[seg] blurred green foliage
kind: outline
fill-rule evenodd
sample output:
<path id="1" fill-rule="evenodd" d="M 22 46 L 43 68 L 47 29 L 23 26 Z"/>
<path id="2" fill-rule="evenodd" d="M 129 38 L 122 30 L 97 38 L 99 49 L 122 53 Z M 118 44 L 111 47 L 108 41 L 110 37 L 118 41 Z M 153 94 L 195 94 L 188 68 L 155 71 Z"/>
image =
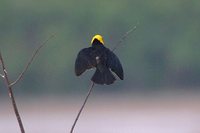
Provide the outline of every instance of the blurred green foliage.
<path id="1" fill-rule="evenodd" d="M 80 49 L 90 46 L 90 40 L 95 33 L 103 34 L 107 47 L 112 48 L 119 40 L 124 33 L 137 24 L 137 30 L 132 33 L 115 52 L 120 59 L 124 67 L 125 77 L 125 81 L 118 81 L 112 86 L 105 86 L 106 90 L 121 88 L 129 88 L 131 89 L 139 87 L 146 88 L 151 88 L 171 86 L 184 86 L 195 87 L 200 85 L 200 28 L 200 1 L 196 0 L 153 0 L 149 1 L 145 0 L 120 0 L 116 1 L 110 0 L 93 1 L 89 0 L 78 1 L 70 0 L 43 0 L 39 1 L 27 0 L 0 0 L 0 47 L 11 78 L 14 80 L 24 67 L 31 55 L 34 49 L 51 35 L 55 33 L 56 37 L 49 41 L 47 45 L 43 48 L 21 82 L 17 85 L 21 91 L 29 93 L 42 92 L 51 92 L 56 93 L 86 89 L 93 71 L 84 74 L 80 77 L 74 76 L 74 62 L 77 54 Z M 1 89 L 3 85 L 1 80 Z"/>

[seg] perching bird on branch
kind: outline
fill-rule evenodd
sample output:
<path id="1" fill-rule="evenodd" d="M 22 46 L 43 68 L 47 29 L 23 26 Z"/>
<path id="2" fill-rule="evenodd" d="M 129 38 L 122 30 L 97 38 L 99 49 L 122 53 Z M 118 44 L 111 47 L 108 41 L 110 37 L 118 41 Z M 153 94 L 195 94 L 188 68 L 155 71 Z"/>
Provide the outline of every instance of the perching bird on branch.
<path id="1" fill-rule="evenodd" d="M 79 76 L 88 69 L 95 68 L 96 68 L 96 70 L 92 78 L 91 79 L 94 83 L 99 84 L 104 84 L 108 85 L 114 83 L 115 79 L 116 81 L 116 76 L 113 75 L 114 72 L 122 81 L 124 77 L 123 73 L 123 69 L 121 64 L 117 56 L 110 50 L 104 46 L 104 44 L 103 37 L 100 35 L 96 35 L 92 38 L 91 45 L 93 46 L 86 48 L 82 49 L 78 54 L 78 55 L 75 62 L 75 73 L 78 77 Z"/>

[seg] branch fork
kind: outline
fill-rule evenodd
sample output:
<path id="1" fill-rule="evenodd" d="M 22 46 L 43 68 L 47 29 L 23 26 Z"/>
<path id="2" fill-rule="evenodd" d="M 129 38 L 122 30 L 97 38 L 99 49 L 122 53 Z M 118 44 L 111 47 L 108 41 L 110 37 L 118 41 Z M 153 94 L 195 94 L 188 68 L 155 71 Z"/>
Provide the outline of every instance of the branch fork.
<path id="1" fill-rule="evenodd" d="M 3 74 L 0 74 L 0 76 L 4 79 L 5 83 L 6 86 L 8 90 L 8 94 L 11 100 L 14 112 L 15 112 L 15 115 L 21 131 L 21 133 L 25 133 L 25 130 L 23 125 L 22 120 L 19 113 L 16 102 L 15 103 L 15 99 L 14 94 L 12 89 L 13 85 L 17 84 L 23 77 L 25 73 L 28 69 L 32 63 L 34 59 L 40 50 L 49 40 L 55 36 L 55 34 L 52 35 L 37 48 L 33 53 L 33 54 L 25 67 L 25 68 L 14 82 L 10 83 L 7 70 L 6 69 L 3 58 L 0 50 L 0 61 L 3 72 Z"/>

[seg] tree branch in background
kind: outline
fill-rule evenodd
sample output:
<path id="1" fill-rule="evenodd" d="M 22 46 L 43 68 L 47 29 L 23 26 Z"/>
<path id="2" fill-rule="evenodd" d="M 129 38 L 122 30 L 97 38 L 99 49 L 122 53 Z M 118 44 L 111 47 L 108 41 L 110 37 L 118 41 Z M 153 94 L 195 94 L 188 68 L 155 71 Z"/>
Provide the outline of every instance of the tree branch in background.
<path id="1" fill-rule="evenodd" d="M 1 50 L 0 53 L 0 62 L 1 62 L 4 75 L 1 76 L 3 77 L 8 90 L 8 93 L 11 100 L 14 111 L 19 125 L 21 132 L 21 133 L 25 133 L 25 132 L 21 118 L 18 110 L 17 107 L 14 96 L 11 86 L 8 84 L 10 84 L 7 71 L 6 70 L 2 55 L 1 54 Z"/>
<path id="2" fill-rule="evenodd" d="M 36 56 L 40 50 L 48 41 L 54 37 L 55 37 L 55 34 L 52 35 L 38 47 L 33 53 L 30 59 L 24 69 L 19 75 L 17 79 L 8 86 L 12 86 L 11 87 L 13 86 L 20 81 L 23 77 L 25 73 L 28 69 Z"/>
<path id="3" fill-rule="evenodd" d="M 71 128 L 70 133 L 73 133 L 73 131 L 77 122 L 82 111 L 85 106 L 86 103 L 91 93 L 94 86 L 94 82 L 92 82 L 90 88 L 86 97 L 83 104 L 80 109 L 73 124 Z"/>
<path id="4" fill-rule="evenodd" d="M 15 101 L 14 94 L 12 90 L 13 85 L 17 84 L 23 77 L 25 73 L 28 69 L 36 56 L 39 52 L 42 47 L 52 38 L 56 35 L 54 34 L 50 36 L 47 40 L 42 43 L 41 44 L 33 53 L 30 59 L 24 69 L 20 74 L 16 80 L 14 82 L 10 83 L 7 71 L 6 70 L 6 69 L 3 58 L 0 50 L 0 61 L 2 66 L 3 74 L 4 75 L 0 74 L 0 75 L 4 80 L 7 87 L 9 96 L 11 100 L 14 111 L 20 128 L 21 132 L 21 133 L 25 133 L 25 132 L 21 118 Z"/>

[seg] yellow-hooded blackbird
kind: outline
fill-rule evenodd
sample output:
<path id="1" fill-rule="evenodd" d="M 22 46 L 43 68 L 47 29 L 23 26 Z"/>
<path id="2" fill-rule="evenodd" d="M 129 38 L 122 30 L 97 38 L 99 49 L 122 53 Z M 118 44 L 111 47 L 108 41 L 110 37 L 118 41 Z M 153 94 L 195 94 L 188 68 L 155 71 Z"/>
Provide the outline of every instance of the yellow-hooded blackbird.
<path id="1" fill-rule="evenodd" d="M 92 45 L 91 47 L 85 48 L 83 49 L 79 52 L 75 62 L 75 74 L 78 76 L 80 76 L 85 70 L 90 69 L 95 67 L 96 69 L 96 71 L 91 79 L 94 83 L 99 84 L 106 84 L 108 85 L 113 83 L 116 79 L 112 72 L 114 72 L 122 81 L 124 77 L 123 73 L 123 69 L 121 64 L 117 56 L 110 50 L 104 46 L 104 44 L 103 37 L 100 35 L 95 35 L 92 39 L 91 43 Z"/>

